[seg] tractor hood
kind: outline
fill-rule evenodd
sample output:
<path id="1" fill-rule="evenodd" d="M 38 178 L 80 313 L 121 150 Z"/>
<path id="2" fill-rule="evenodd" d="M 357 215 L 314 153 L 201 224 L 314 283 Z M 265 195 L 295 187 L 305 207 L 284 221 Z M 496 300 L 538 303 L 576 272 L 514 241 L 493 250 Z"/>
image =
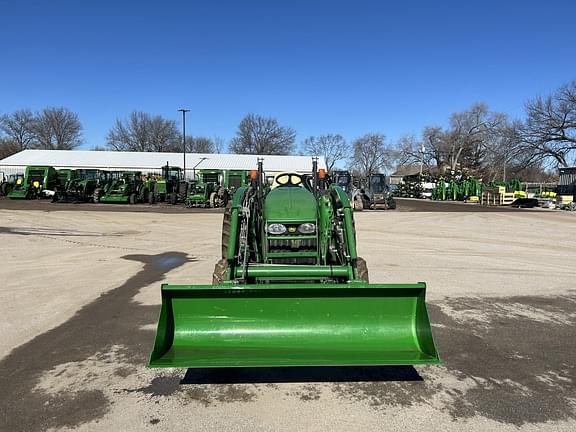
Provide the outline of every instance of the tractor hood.
<path id="1" fill-rule="evenodd" d="M 295 221 L 293 222 L 317 220 L 317 205 L 315 197 L 307 190 L 301 187 L 277 187 L 267 194 L 264 207 L 264 214 L 267 221 Z"/>

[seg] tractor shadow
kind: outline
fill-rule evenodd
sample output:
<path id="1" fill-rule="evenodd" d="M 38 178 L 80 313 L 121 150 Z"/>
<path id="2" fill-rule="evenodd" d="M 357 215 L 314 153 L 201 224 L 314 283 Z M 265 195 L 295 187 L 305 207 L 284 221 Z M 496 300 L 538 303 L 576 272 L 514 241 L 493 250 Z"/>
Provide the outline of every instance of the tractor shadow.
<path id="1" fill-rule="evenodd" d="M 188 369 L 180 384 L 184 385 L 205 384 L 265 384 L 274 383 L 351 382 L 424 381 L 413 366 L 369 366 L 361 367 L 345 366 L 341 367 L 335 366 L 319 366 L 317 367 L 288 367 L 208 368 Z"/>

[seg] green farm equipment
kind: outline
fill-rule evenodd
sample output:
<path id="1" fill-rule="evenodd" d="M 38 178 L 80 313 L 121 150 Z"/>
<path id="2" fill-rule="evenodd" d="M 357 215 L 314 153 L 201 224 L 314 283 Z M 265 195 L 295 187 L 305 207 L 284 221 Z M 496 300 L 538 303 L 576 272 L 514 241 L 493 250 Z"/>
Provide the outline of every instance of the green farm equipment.
<path id="1" fill-rule="evenodd" d="M 54 201 L 59 202 L 89 202 L 94 200 L 95 196 L 95 191 L 97 187 L 101 171 L 94 169 L 79 169 L 73 171 L 73 176 L 67 181 L 62 189 L 58 189 Z"/>
<path id="2" fill-rule="evenodd" d="M 329 184 L 319 177 L 315 161 L 312 176 L 285 173 L 276 175 L 276 187 L 267 189 L 261 161 L 249 185 L 238 189 L 224 214 L 222 234 L 222 258 L 215 266 L 212 285 L 162 285 L 162 304 L 155 342 L 148 366 L 197 368 L 208 367 L 338 366 L 436 364 L 440 361 L 433 340 L 425 302 L 426 284 L 369 284 L 366 262 L 357 255 L 353 212 L 347 194 L 335 184 Z"/>
<path id="3" fill-rule="evenodd" d="M 146 187 L 141 172 L 137 171 L 128 171 L 123 173 L 117 178 L 112 180 L 109 186 L 105 189 L 104 194 L 99 197 L 99 202 L 106 203 L 115 203 L 134 204 L 144 202 L 148 202 L 148 195 L 149 191 Z"/>
<path id="4" fill-rule="evenodd" d="M 52 166 L 28 166 L 25 171 L 24 177 L 17 179 L 12 191 L 7 195 L 11 199 L 34 199 L 53 196 L 58 183 L 57 171 Z"/>
<path id="5" fill-rule="evenodd" d="M 149 203 L 152 204 L 156 202 L 169 202 L 172 204 L 185 201 L 187 195 L 188 183 L 184 181 L 183 175 L 183 171 L 180 167 L 170 166 L 167 164 L 162 167 L 162 174 L 161 178 L 155 180 L 154 184 L 150 186 Z"/>
<path id="6" fill-rule="evenodd" d="M 213 208 L 218 207 L 225 207 L 229 199 L 229 190 L 225 185 L 225 172 L 221 170 L 199 170 L 199 180 L 194 181 L 189 185 L 187 197 L 185 202 L 187 207 L 209 207 Z"/>
<path id="7" fill-rule="evenodd" d="M 186 207 L 204 207 L 206 208 L 211 207 L 211 197 L 216 191 L 214 183 L 206 183 L 198 181 L 191 183 L 188 188 L 188 192 L 186 200 Z"/>
<path id="8" fill-rule="evenodd" d="M 2 172 L 2 178 L 0 182 L 0 196 L 7 196 L 14 188 L 16 184 L 22 183 L 24 179 L 24 175 L 20 174 L 10 174 L 7 176 Z"/>
<path id="9" fill-rule="evenodd" d="M 248 181 L 249 177 L 247 171 L 237 170 L 228 170 L 224 172 L 224 186 L 228 191 L 230 195 L 233 195 L 235 191 L 241 187 L 248 185 Z"/>

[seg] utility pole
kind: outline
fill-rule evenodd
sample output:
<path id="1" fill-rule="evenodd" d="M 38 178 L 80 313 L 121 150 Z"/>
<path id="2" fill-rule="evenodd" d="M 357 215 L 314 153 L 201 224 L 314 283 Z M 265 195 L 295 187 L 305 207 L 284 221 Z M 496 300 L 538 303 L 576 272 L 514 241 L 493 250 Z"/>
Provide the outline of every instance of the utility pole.
<path id="1" fill-rule="evenodd" d="M 424 158 L 425 148 L 423 142 L 420 149 L 420 156 L 421 154 L 420 163 L 420 178 L 422 177 L 423 171 Z"/>
<path id="2" fill-rule="evenodd" d="M 189 109 L 180 109 L 177 111 L 182 112 L 182 123 L 183 131 L 182 135 L 183 143 L 183 165 L 184 181 L 186 178 L 186 113 L 190 111 Z"/>

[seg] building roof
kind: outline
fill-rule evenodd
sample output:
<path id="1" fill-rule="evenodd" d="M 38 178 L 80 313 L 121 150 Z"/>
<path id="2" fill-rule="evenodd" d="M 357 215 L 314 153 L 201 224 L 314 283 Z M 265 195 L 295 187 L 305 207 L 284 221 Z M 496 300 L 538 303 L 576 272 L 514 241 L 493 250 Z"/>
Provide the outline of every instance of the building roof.
<path id="1" fill-rule="evenodd" d="M 0 166 L 16 166 L 45 165 L 57 168 L 82 168 L 119 169 L 157 169 L 166 164 L 183 167 L 183 153 L 92 151 L 68 150 L 25 150 L 0 160 Z M 249 170 L 257 168 L 257 158 L 263 158 L 265 171 L 277 172 L 284 171 L 297 171 L 312 172 L 312 156 L 247 155 L 233 154 L 218 154 L 186 153 L 186 165 L 187 171 L 197 165 L 197 169 Z M 319 157 L 318 168 L 326 168 L 324 157 Z"/>

